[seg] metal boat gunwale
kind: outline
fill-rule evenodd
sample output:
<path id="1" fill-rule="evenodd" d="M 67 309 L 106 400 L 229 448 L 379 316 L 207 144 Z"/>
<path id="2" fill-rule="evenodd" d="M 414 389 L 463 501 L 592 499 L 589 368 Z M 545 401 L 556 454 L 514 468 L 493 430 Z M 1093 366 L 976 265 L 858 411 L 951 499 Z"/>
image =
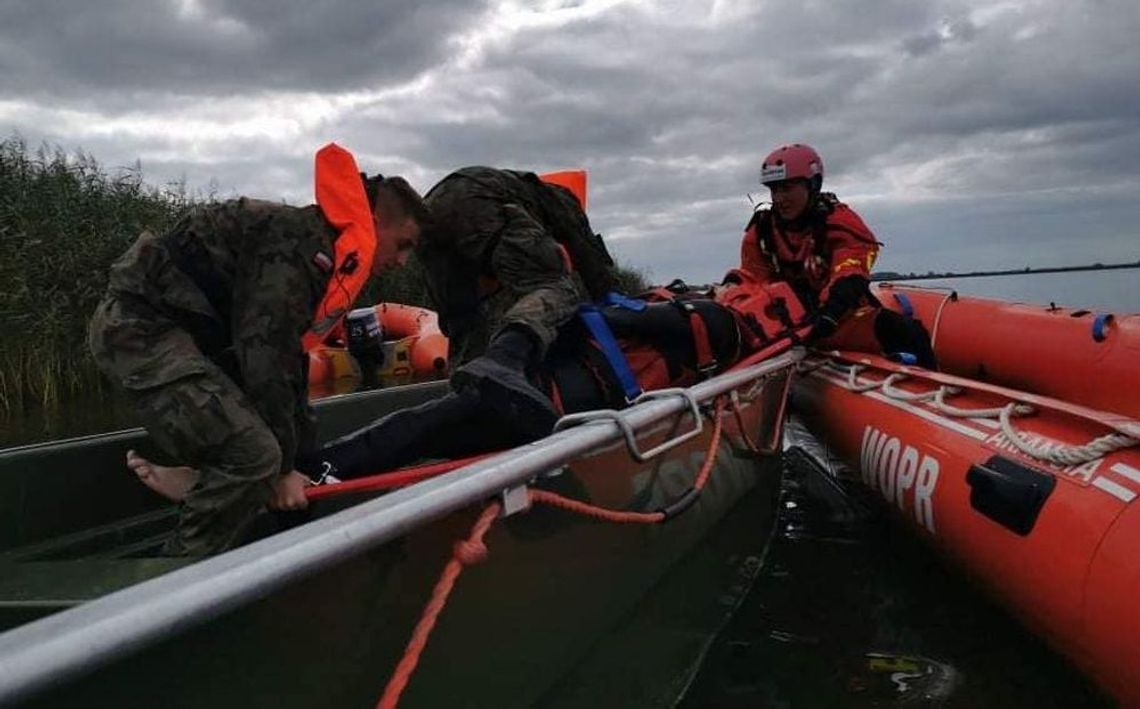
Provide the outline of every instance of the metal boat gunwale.
<path id="1" fill-rule="evenodd" d="M 19 454 L 33 453 L 97 441 L 109 441 L 122 438 L 141 437 L 147 434 L 143 427 L 132 427 L 126 429 L 88 434 L 64 439 L 44 441 L 0 448 L 0 457 Z M 318 398 L 313 403 L 318 412 L 325 405 L 347 404 L 356 399 L 369 399 L 379 394 L 390 393 L 396 389 L 380 389 L 339 394 Z M 404 392 L 440 388 L 444 383 L 438 380 L 403 385 L 398 388 Z"/>
<path id="2" fill-rule="evenodd" d="M 12 630 L 0 636 L 0 702 L 15 701 L 55 683 L 82 676 L 118 658 L 141 649 L 170 634 L 192 628 L 238 606 L 453 512 L 526 482 L 540 472 L 558 467 L 624 436 L 617 423 L 600 421 L 572 428 L 436 478 L 411 486 L 311 523 L 125 589 Z M 759 364 L 728 372 L 687 389 L 692 397 L 704 402 L 745 384 L 792 367 L 804 356 L 798 349 Z M 637 429 L 689 410 L 688 401 L 678 397 L 640 403 L 622 414 Z"/>

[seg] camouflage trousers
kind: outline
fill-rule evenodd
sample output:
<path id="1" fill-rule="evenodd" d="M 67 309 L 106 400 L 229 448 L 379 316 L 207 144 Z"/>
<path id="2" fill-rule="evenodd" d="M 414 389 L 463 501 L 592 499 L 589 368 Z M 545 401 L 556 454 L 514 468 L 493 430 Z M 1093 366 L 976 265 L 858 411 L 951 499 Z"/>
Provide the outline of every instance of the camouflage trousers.
<path id="1" fill-rule="evenodd" d="M 557 336 L 558 328 L 576 314 L 578 305 L 586 300 L 566 277 L 546 287 L 538 288 L 521 297 L 504 287 L 481 302 L 477 313 L 455 331 L 449 338 L 449 358 L 455 367 L 483 354 L 492 338 L 504 327 L 511 325 L 527 330 L 540 345 L 540 351 L 544 352 Z"/>
<path id="2" fill-rule="evenodd" d="M 164 552 L 177 556 L 203 556 L 219 553 L 235 545 L 271 497 L 273 484 L 280 471 L 281 453 L 275 437 L 235 383 L 213 362 L 201 353 L 190 335 L 173 322 L 155 313 L 146 303 L 110 295 L 97 309 L 90 324 L 89 343 L 97 365 L 108 378 L 122 387 L 155 444 L 176 464 L 190 465 L 199 471 L 199 478 L 181 505 L 178 525 Z"/>

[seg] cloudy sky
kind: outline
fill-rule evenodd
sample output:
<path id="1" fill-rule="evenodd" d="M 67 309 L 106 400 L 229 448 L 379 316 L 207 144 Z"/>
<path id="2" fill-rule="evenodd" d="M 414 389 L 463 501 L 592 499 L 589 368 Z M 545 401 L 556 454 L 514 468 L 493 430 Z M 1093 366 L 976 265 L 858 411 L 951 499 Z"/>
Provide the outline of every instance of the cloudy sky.
<path id="1" fill-rule="evenodd" d="M 758 182 L 759 163 L 768 150 L 784 142 L 811 142 L 825 157 L 828 187 L 857 209 L 886 244 L 880 268 L 923 271 L 1140 259 L 1140 3 L 1135 0 L 929 0 L 429 0 L 87 0 L 10 0 L 0 3 L 0 134 L 86 151 L 110 168 L 141 162 L 145 179 L 155 184 L 182 179 L 193 189 L 311 202 L 311 154 L 332 139 L 355 151 L 362 169 L 406 176 L 423 191 L 453 168 L 476 163 L 541 170 L 581 167 L 590 169 L 590 216 L 622 261 L 647 269 L 656 280 L 711 281 L 736 262 L 741 231 L 754 199 L 767 199 Z"/>

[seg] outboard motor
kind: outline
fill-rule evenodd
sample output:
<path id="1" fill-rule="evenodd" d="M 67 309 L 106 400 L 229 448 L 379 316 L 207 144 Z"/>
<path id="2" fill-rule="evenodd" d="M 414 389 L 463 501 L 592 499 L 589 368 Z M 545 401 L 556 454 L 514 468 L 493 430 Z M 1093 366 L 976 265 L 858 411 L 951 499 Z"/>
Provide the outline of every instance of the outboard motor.
<path id="1" fill-rule="evenodd" d="M 360 364 L 363 369 L 369 369 L 381 366 L 384 360 L 384 350 L 382 345 L 384 337 L 383 325 L 375 308 L 366 307 L 351 310 L 345 318 L 345 326 L 347 345 L 350 353 Z"/>

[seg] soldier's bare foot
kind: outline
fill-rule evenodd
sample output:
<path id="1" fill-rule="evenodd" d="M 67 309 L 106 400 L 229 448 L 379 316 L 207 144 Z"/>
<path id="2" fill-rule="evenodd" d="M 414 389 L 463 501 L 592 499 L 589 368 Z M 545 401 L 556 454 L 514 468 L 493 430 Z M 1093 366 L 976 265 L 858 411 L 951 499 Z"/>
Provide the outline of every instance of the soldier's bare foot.
<path id="1" fill-rule="evenodd" d="M 127 467 L 136 474 L 140 481 L 154 491 L 173 501 L 182 501 L 199 478 L 198 470 L 185 466 L 163 466 L 152 463 L 133 450 L 129 450 L 126 457 Z"/>

